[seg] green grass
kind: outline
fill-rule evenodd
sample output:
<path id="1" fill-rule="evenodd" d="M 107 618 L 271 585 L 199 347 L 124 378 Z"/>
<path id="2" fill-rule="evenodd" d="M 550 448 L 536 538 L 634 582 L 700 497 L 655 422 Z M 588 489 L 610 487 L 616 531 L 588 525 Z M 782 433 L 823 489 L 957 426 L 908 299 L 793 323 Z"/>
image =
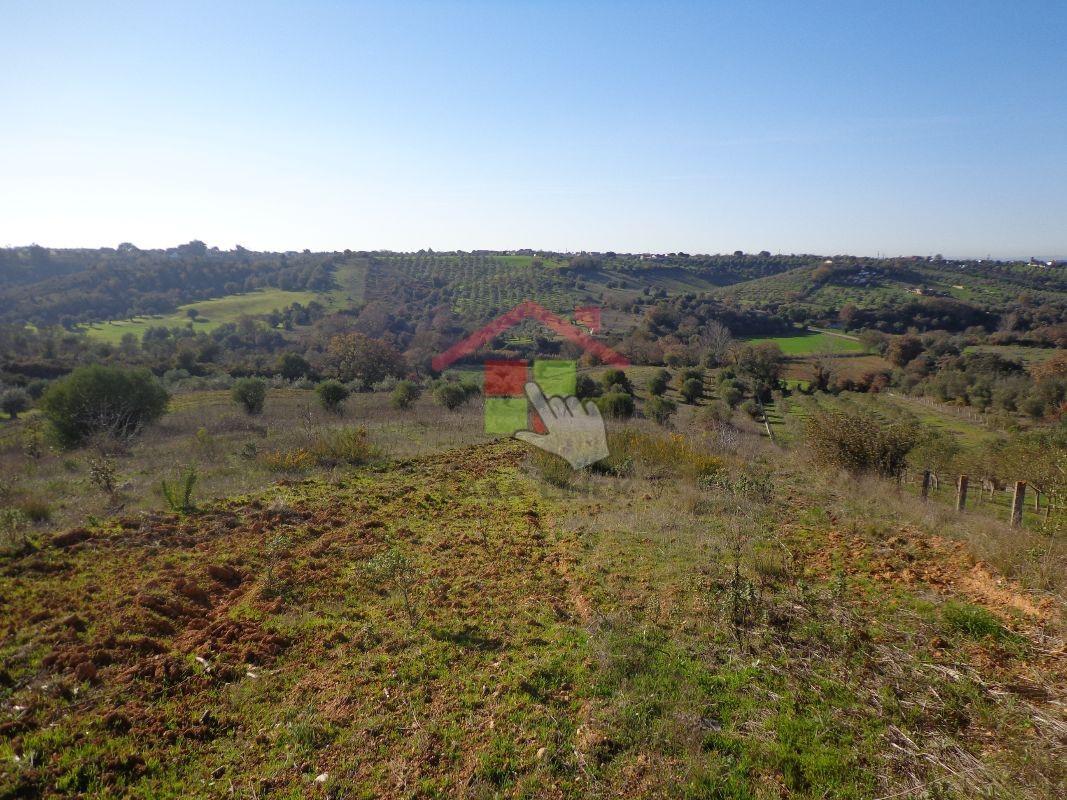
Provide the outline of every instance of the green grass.
<path id="1" fill-rule="evenodd" d="M 1055 348 L 1041 348 L 1018 345 L 973 345 L 965 348 L 964 353 L 993 353 L 1007 359 L 1018 361 L 1026 365 L 1041 363 L 1047 360 L 1060 351 Z"/>
<path id="2" fill-rule="evenodd" d="M 115 344 L 119 343 L 124 334 L 133 333 L 139 339 L 149 327 L 185 327 L 192 324 L 194 331 L 208 332 L 225 323 L 238 321 L 242 316 L 267 314 L 274 310 L 279 310 L 295 302 L 306 304 L 314 300 L 329 302 L 329 294 L 306 291 L 289 291 L 277 289 L 262 289 L 253 292 L 231 295 L 181 306 L 173 313 L 148 317 L 137 317 L 131 320 L 117 320 L 85 326 L 85 331 L 90 337 Z M 198 311 L 198 317 L 192 321 L 186 313 L 191 309 Z"/>
<path id="3" fill-rule="evenodd" d="M 857 341 L 849 337 L 822 332 L 806 332 L 788 336 L 749 339 L 744 341 L 751 344 L 770 342 L 778 344 L 786 356 L 805 356 L 822 353 L 833 354 L 862 353 L 865 348 Z"/>

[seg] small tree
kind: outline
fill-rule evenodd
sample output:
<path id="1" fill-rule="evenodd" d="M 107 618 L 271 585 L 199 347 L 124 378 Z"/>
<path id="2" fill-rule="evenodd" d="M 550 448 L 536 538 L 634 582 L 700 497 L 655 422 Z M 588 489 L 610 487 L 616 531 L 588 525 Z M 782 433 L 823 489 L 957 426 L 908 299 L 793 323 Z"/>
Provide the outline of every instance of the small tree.
<path id="1" fill-rule="evenodd" d="M 661 369 L 653 375 L 648 384 L 648 389 L 650 394 L 657 397 L 663 395 L 667 390 L 671 377 L 671 373 L 665 369 Z"/>
<path id="2" fill-rule="evenodd" d="M 576 382 L 576 396 L 581 399 L 587 399 L 596 397 L 601 394 L 601 388 L 589 375 L 578 375 Z"/>
<path id="3" fill-rule="evenodd" d="M 694 404 L 702 397 L 704 388 L 702 381 L 695 378 L 690 378 L 683 383 L 680 391 L 684 399 L 689 403 Z"/>
<path id="4" fill-rule="evenodd" d="M 435 402 L 449 410 L 455 410 L 468 401 L 470 395 L 465 391 L 464 387 L 457 383 L 447 382 L 442 382 L 436 386 L 433 391 L 433 395 Z"/>
<path id="5" fill-rule="evenodd" d="M 339 415 L 343 413 L 343 406 L 345 401 L 349 396 L 350 392 L 343 384 L 335 380 L 329 380 L 321 382 L 317 385 L 316 390 L 321 405 L 328 411 L 335 413 Z"/>
<path id="6" fill-rule="evenodd" d="M 676 404 L 665 398 L 656 396 L 650 399 L 644 406 L 645 414 L 656 422 L 661 425 L 666 425 L 676 410 Z"/>
<path id="7" fill-rule="evenodd" d="M 0 410 L 9 415 L 10 419 L 17 419 L 19 413 L 26 411 L 29 407 L 29 398 L 26 392 L 21 389 L 16 388 L 5 391 L 0 397 Z"/>
<path id="8" fill-rule="evenodd" d="M 601 383 L 607 392 L 616 391 L 620 391 L 629 394 L 633 394 L 633 386 L 629 379 L 623 370 L 615 368 L 606 371 L 601 377 Z"/>
<path id="9" fill-rule="evenodd" d="M 54 434 L 60 445 L 67 447 L 77 446 L 95 434 L 101 433 L 113 436 L 130 436 L 165 413 L 169 396 L 157 379 L 147 370 L 133 370 L 95 365 L 77 369 L 67 377 L 52 384 L 42 397 L 40 404 L 41 411 L 51 424 Z"/>
<path id="10" fill-rule="evenodd" d="M 400 380 L 394 388 L 391 394 L 391 402 L 394 407 L 398 409 L 406 409 L 420 396 L 421 392 L 418 386 L 411 381 L 405 380 Z"/>
<path id="11" fill-rule="evenodd" d="M 232 390 L 232 399 L 250 415 L 257 415 L 263 412 L 267 391 L 267 385 L 264 380 L 257 378 L 242 378 L 235 383 Z"/>
<path id="12" fill-rule="evenodd" d="M 594 401 L 603 415 L 615 418 L 628 418 L 632 416 L 634 412 L 634 401 L 631 395 L 621 392 L 609 392 Z"/>
<path id="13" fill-rule="evenodd" d="M 277 374 L 289 381 L 296 381 L 308 375 L 311 370 L 311 366 L 305 358 L 297 353 L 287 352 L 282 355 L 278 360 L 276 367 Z"/>

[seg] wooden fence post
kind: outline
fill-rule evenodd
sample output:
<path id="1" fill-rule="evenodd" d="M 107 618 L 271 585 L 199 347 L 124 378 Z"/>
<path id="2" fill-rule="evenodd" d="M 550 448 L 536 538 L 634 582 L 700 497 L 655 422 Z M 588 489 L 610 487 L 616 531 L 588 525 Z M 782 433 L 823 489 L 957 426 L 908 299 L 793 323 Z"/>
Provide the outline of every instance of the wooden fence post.
<path id="1" fill-rule="evenodd" d="M 959 475 L 957 486 L 956 511 L 960 512 L 964 511 L 967 497 L 968 485 L 968 475 Z"/>
<path id="2" fill-rule="evenodd" d="M 1010 523 L 1012 527 L 1019 527 L 1022 522 L 1024 502 L 1025 501 L 1026 481 L 1017 481 L 1015 484 L 1011 510 L 1011 516 Z"/>
<path id="3" fill-rule="evenodd" d="M 927 500 L 929 496 L 931 477 L 931 470 L 924 470 L 923 474 L 921 495 L 923 500 Z"/>

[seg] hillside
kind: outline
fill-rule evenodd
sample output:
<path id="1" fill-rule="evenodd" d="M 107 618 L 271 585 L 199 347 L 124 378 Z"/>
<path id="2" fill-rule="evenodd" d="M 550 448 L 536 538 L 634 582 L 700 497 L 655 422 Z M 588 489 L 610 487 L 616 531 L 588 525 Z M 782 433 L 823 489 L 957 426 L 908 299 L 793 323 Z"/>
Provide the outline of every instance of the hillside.
<path id="1" fill-rule="evenodd" d="M 1028 557 L 1041 537 L 908 501 L 876 479 L 841 487 L 805 462 L 758 443 L 708 458 L 682 440 L 636 424 L 616 431 L 636 459 L 628 473 L 566 477 L 515 442 L 492 443 L 304 479 L 284 480 L 253 494 L 211 503 L 184 517 L 156 512 L 116 517 L 61 533 L 0 560 L 3 646 L 0 795 L 340 797 L 885 797 L 927 791 L 942 797 L 1062 797 L 1064 731 L 1063 552 L 1050 550 L 1042 573 Z"/>

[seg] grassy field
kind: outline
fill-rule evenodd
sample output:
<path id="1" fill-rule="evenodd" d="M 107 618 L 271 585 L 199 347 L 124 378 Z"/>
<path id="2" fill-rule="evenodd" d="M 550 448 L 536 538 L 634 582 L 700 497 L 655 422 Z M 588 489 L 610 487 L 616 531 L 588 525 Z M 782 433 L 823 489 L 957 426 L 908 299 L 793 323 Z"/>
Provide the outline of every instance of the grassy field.
<path id="1" fill-rule="evenodd" d="M 832 333 L 806 331 L 795 335 L 743 340 L 747 343 L 756 344 L 767 342 L 772 342 L 778 344 L 786 356 L 806 356 L 818 354 L 834 354 L 863 353 L 864 349 L 860 342 L 851 337 Z"/>
<path id="2" fill-rule="evenodd" d="M 994 353 L 1006 359 L 1018 361 L 1026 365 L 1041 363 L 1047 360 L 1060 351 L 1054 348 L 1040 348 L 1017 345 L 973 345 L 966 348 L 964 352 L 969 353 L 973 352 L 982 353 Z"/>
<path id="3" fill-rule="evenodd" d="M 648 424 L 611 425 L 612 442 L 625 473 L 572 475 L 513 441 L 469 445 L 430 438 L 449 426 L 442 418 L 413 433 L 411 454 L 364 467 L 286 477 L 183 514 L 121 512 L 0 556 L 0 606 L 8 626 L 1 639 L 0 793 L 4 796 L 240 797 L 861 798 L 916 795 L 1057 798 L 1066 776 L 1056 733 L 1064 715 L 1056 701 L 1067 681 L 1055 644 L 1062 609 L 1048 589 L 1062 590 L 1064 554 L 1054 543 L 992 523 L 956 518 L 937 503 L 921 507 L 880 481 L 858 480 L 843 494 L 836 477 L 754 439 L 711 455 L 698 428 L 675 436 Z M 175 413 L 210 418 L 215 395 L 180 398 Z M 384 447 L 401 448 L 407 434 L 389 428 L 382 416 L 373 438 Z M 359 407 L 369 426 L 377 416 L 372 404 Z"/>
<path id="4" fill-rule="evenodd" d="M 138 317 L 131 320 L 117 320 L 85 326 L 86 333 L 93 338 L 117 344 L 125 333 L 132 333 L 140 339 L 146 329 L 153 326 L 182 327 L 192 324 L 194 330 L 207 332 L 224 323 L 235 322 L 243 316 L 266 314 L 297 302 L 305 304 L 313 300 L 330 302 L 328 293 L 286 291 L 278 289 L 265 289 L 252 292 L 197 302 L 180 307 L 171 314 L 148 317 Z M 194 309 L 199 313 L 195 320 L 190 320 L 187 311 Z"/>
<path id="5" fill-rule="evenodd" d="M 339 265 L 333 274 L 338 288 L 325 292 L 303 291 L 291 291 L 269 288 L 202 301 L 181 306 L 173 313 L 148 317 L 137 317 L 131 320 L 116 320 L 84 326 L 86 333 L 96 339 L 117 345 L 125 333 L 132 333 L 139 338 L 150 326 L 185 327 L 192 323 L 193 330 L 207 332 L 222 324 L 237 321 L 243 316 L 264 315 L 297 302 L 306 305 L 314 300 L 333 310 L 352 307 L 363 301 L 369 267 L 367 259 L 353 258 Z M 197 317 L 191 320 L 188 314 L 191 309 L 197 311 Z"/>

